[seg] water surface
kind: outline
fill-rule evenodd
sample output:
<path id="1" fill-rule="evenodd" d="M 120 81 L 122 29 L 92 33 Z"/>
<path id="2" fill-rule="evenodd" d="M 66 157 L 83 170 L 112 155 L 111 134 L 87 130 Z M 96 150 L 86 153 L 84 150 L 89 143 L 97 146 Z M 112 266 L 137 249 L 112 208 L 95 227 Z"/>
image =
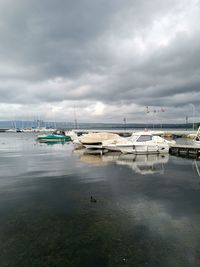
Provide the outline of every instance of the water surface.
<path id="1" fill-rule="evenodd" d="M 93 266 L 140 266 L 165 267 L 184 266 L 191 267 L 200 265 L 200 178 L 198 174 L 198 169 L 200 162 L 190 159 L 179 158 L 174 156 L 121 156 L 111 153 L 107 155 L 88 155 L 82 150 L 74 151 L 72 143 L 47 145 L 36 143 L 34 134 L 12 133 L 0 133 L 0 262 L 0 266 Z M 89 201 L 92 195 L 96 202 Z"/>

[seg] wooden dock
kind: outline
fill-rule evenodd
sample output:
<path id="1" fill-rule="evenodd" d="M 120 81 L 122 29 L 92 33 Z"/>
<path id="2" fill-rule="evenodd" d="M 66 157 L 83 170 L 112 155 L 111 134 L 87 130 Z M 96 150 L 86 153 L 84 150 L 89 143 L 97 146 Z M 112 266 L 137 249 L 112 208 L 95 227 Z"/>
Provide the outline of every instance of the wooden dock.
<path id="1" fill-rule="evenodd" d="M 176 145 L 171 145 L 170 148 L 170 154 L 176 155 L 178 156 L 195 157 L 199 157 L 200 155 L 200 146 L 196 145 L 174 144 Z"/>

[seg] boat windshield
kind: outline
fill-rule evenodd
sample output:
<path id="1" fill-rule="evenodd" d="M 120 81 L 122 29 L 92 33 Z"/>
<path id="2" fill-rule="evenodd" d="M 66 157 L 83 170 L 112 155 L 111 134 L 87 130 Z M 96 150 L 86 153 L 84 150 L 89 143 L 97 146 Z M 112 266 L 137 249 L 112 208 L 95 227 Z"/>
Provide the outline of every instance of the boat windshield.
<path id="1" fill-rule="evenodd" d="M 132 135 L 129 139 L 129 140 L 134 142 L 135 141 L 138 139 L 139 135 Z"/>
<path id="2" fill-rule="evenodd" d="M 150 135 L 141 135 L 137 140 L 137 142 L 142 142 L 151 141 L 152 140 L 152 136 Z"/>
<path id="3" fill-rule="evenodd" d="M 152 136 L 150 135 L 135 135 L 131 136 L 129 140 L 135 142 L 135 141 L 140 142 L 144 142 L 152 140 Z"/>

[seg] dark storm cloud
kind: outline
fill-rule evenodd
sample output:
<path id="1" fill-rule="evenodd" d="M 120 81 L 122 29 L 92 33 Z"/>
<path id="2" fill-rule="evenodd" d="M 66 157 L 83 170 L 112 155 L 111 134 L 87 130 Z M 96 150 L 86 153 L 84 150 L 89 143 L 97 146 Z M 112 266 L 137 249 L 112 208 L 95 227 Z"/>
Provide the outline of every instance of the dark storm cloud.
<path id="1" fill-rule="evenodd" d="M 29 66 L 36 65 L 38 68 L 38 74 L 40 78 L 39 71 L 42 71 L 41 79 L 45 75 L 51 77 L 76 74 L 88 69 L 92 68 L 90 58 L 94 52 L 92 43 L 106 28 L 109 23 L 110 15 L 118 6 L 118 1 L 109 4 L 109 1 L 81 1 L 77 2 L 67 1 L 18 1 L 7 3 L 1 13 L 2 22 L 1 33 L 2 39 L 1 52 L 1 57 L 6 59 L 9 54 L 9 60 Z M 14 6 L 11 12 L 10 5 Z"/>
<path id="2" fill-rule="evenodd" d="M 158 106 L 185 106 L 193 104 L 197 107 L 200 94 L 200 36 L 198 27 L 200 11 L 199 1 L 192 0 L 189 6 L 186 0 L 166 1 L 116 0 L 74 1 L 32 0 L 28 1 L 22 0 L 1 0 L 0 8 L 0 102 L 22 104 L 34 104 L 51 103 L 64 108 L 62 101 L 69 101 L 68 106 L 73 106 L 75 100 L 84 103 L 83 108 L 101 102 L 109 110 L 121 106 L 126 114 L 130 112 L 126 107 L 131 103 L 135 103 L 132 112 L 147 105 Z M 99 114 L 103 107 L 99 103 L 96 108 L 96 113 Z"/>

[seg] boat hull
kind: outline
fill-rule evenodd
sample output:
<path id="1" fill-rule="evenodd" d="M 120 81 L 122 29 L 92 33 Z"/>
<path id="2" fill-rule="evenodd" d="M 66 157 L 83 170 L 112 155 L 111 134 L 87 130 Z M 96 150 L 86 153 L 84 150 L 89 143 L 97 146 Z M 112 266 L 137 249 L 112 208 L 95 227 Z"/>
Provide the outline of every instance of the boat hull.
<path id="1" fill-rule="evenodd" d="M 62 142 L 71 141 L 71 138 L 69 136 L 55 135 L 42 135 L 37 137 L 37 141 L 42 142 Z"/>
<path id="2" fill-rule="evenodd" d="M 140 145 L 128 144 L 130 145 L 122 144 L 117 144 L 115 145 L 109 145 L 105 146 L 106 149 L 114 151 L 119 151 L 123 153 L 141 154 L 153 154 L 164 153 L 168 153 L 169 151 L 169 145 L 165 144 L 153 145 Z"/>
<path id="3" fill-rule="evenodd" d="M 97 145 L 87 144 L 83 144 L 84 147 L 88 149 L 102 149 L 103 148 L 102 145 Z"/>
<path id="4" fill-rule="evenodd" d="M 200 147 L 200 141 L 195 140 L 193 141 L 195 145 L 199 145 Z"/>

